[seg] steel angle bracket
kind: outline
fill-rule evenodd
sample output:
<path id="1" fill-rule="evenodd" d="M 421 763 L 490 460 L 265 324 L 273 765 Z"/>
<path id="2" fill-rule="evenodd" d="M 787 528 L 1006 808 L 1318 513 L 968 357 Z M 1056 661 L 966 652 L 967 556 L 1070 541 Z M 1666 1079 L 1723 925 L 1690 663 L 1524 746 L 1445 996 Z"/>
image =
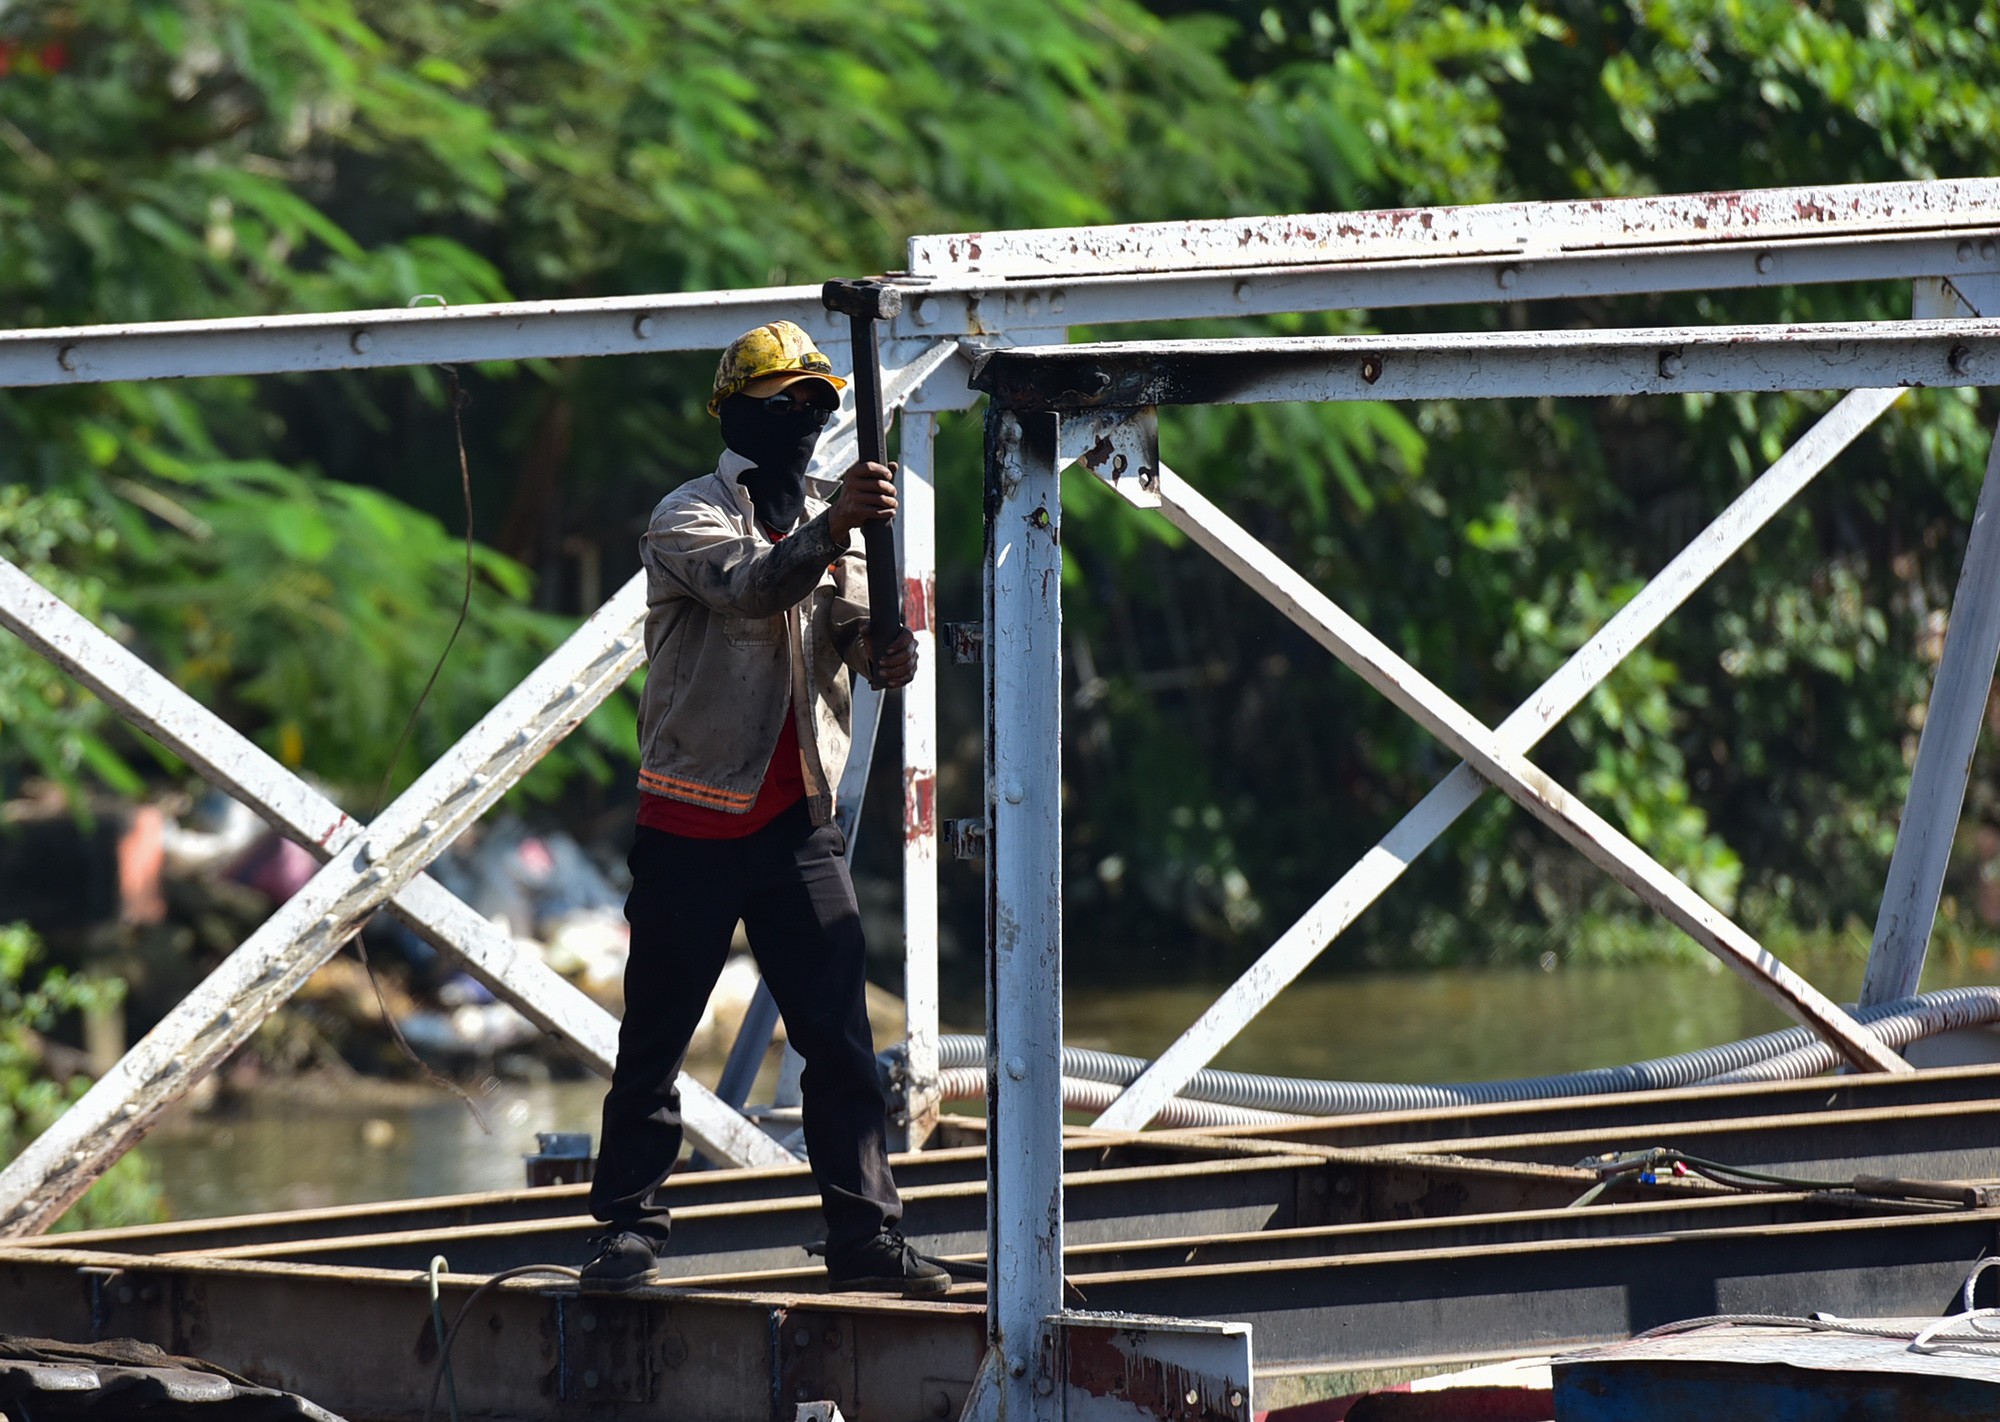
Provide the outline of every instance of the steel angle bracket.
<path id="1" fill-rule="evenodd" d="M 1137 508 L 1160 507 L 1160 468 L 1157 407 L 1145 406 L 1094 411 L 1078 415 L 1064 415 L 1060 421 L 1059 452 L 1064 465 L 1078 463 Z"/>
<path id="2" fill-rule="evenodd" d="M 1046 1320 L 1050 1334 L 1058 1339 L 1065 1422 L 1252 1422 L 1252 1355 L 1250 1324 L 1129 1314 L 1070 1311 Z"/>

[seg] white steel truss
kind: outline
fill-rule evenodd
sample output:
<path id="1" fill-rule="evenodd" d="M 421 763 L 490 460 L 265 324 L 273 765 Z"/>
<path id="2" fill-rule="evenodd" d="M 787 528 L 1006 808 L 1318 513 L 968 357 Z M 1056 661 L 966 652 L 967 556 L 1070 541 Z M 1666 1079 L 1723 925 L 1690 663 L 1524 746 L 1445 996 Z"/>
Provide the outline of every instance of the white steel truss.
<path id="1" fill-rule="evenodd" d="M 920 1143 L 935 1114 L 937 1070 L 933 412 L 969 407 L 968 362 L 993 354 L 980 383 L 995 391 L 988 490 L 989 1166 L 995 1350 L 982 1408 L 1052 1418 L 1060 1328 L 1060 717 L 1059 469 L 1080 457 L 1132 502 L 1170 518 L 1466 759 L 1104 1113 L 1100 1126 L 1140 1127 L 1492 782 L 1636 890 L 1865 1068 L 1903 1070 L 1899 1058 L 1526 760 L 1526 752 L 1908 386 L 2000 384 L 2000 319 L 2000 262 L 2000 179 L 1963 180 L 926 237 L 910 242 L 904 311 L 884 332 L 887 403 L 904 411 L 902 553 L 924 670 L 903 696 L 908 1138 Z M 1509 719 L 1483 727 L 1159 462 L 1152 406 L 1201 400 L 1482 398 L 1801 388 L 1853 390 Z M 630 583 L 375 822 L 362 828 L 15 570 L 0 568 L 0 621 L 324 860 L 320 874 L 47 1134 L 0 1172 L 0 1234 L 39 1230 L 375 909 L 386 904 L 600 1070 L 614 1049 L 610 1017 L 490 930 L 421 872 L 458 832 L 636 667 L 643 588 Z M 848 335 L 809 286 L 719 292 L 0 332 L 0 388 L 714 348 L 763 320 L 794 319 L 840 360 Z M 1918 321 L 1829 327 L 1582 331 L 1065 347 L 1070 326 L 1880 280 L 1916 283 Z M 2000 630 L 1990 608 L 2000 562 L 1983 495 L 1958 600 L 1988 615 L 1953 619 L 1871 958 L 1868 1001 L 1915 983 Z M 707 1153 L 745 1164 L 777 1149 L 686 1079 L 690 1132 Z M 829 439 L 822 469 L 852 456 L 852 410 Z"/>

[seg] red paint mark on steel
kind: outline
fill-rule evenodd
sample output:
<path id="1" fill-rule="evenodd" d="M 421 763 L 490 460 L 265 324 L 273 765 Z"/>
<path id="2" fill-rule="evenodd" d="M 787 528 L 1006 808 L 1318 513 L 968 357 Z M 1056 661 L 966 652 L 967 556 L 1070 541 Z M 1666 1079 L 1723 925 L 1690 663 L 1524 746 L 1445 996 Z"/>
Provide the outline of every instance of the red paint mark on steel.
<path id="1" fill-rule="evenodd" d="M 1121 1349 L 1108 1330 L 1073 1326 L 1063 1330 L 1067 1349 L 1066 1379 L 1070 1387 L 1091 1396 L 1126 1403 L 1143 1416 L 1185 1419 L 1189 1422 L 1227 1422 L 1235 1413 L 1219 1398 L 1211 1397 L 1209 1381 L 1181 1365 Z M 1187 1400 L 1190 1393 L 1196 1399 L 1191 1405 Z"/>
<path id="2" fill-rule="evenodd" d="M 905 817 L 905 842 L 933 838 L 936 832 L 935 799 L 935 778 L 932 773 L 907 768 L 904 773 Z"/>
<path id="3" fill-rule="evenodd" d="M 912 632 L 930 629 L 934 624 L 935 583 L 932 575 L 921 578 L 905 578 L 904 598 L 906 624 Z"/>

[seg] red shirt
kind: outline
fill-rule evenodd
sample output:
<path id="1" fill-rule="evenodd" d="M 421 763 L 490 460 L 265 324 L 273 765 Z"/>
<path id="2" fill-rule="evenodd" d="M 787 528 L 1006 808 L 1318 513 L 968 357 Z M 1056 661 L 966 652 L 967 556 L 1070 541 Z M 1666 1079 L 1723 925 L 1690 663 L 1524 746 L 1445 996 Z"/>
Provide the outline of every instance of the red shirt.
<path id="1" fill-rule="evenodd" d="M 739 815 L 642 791 L 637 816 L 638 824 L 685 837 L 704 839 L 729 839 L 745 837 L 757 831 L 805 797 L 805 784 L 793 706 L 788 706 L 783 726 L 757 797 L 749 810 Z"/>

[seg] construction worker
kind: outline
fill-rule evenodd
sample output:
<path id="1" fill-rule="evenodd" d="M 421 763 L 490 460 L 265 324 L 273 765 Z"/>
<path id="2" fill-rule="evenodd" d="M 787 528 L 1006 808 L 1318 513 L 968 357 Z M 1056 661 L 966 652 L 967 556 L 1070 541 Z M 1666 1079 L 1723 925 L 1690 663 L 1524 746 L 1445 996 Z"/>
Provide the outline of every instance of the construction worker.
<path id="1" fill-rule="evenodd" d="M 669 1236 L 668 1211 L 654 1200 L 684 1142 L 676 1078 L 739 921 L 805 1066 L 802 1082 L 805 1141 L 826 1217 L 828 1275 L 832 1288 L 935 1294 L 949 1285 L 947 1272 L 917 1255 L 897 1231 L 902 1206 L 887 1162 L 885 1113 L 864 997 L 864 940 L 834 804 L 835 784 L 847 758 L 852 675 L 892 688 L 912 680 L 917 651 L 907 630 L 888 648 L 871 647 L 861 524 L 895 516 L 893 468 L 859 462 L 844 472 L 829 505 L 808 490 L 805 470 L 845 383 L 798 325 L 778 320 L 743 334 L 722 353 L 708 406 L 726 446 L 714 473 L 678 487 L 656 506 L 640 549 L 648 580 L 647 669 L 639 717 L 640 800 L 626 913 L 632 929 L 618 1057 L 606 1101 L 590 1208 L 608 1227 L 583 1275 L 586 1288 L 627 1289 L 647 1281 Z"/>

